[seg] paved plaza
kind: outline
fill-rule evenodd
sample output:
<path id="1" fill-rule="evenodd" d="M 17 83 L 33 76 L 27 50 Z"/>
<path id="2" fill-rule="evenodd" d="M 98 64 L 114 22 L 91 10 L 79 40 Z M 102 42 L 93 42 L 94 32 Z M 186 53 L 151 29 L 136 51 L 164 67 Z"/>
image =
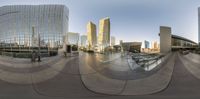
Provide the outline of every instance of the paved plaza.
<path id="1" fill-rule="evenodd" d="M 78 56 L 66 57 L 59 55 L 54 57 L 42 58 L 42 62 L 38 63 L 31 63 L 30 59 L 20 59 L 8 57 L 0 57 L 0 99 L 130 99 L 134 98 L 145 99 L 158 99 L 162 98 L 166 99 L 171 98 L 183 98 L 200 97 L 199 92 L 200 94 L 200 64 L 198 60 L 200 57 L 199 55 L 191 53 L 187 55 L 182 55 L 177 52 L 170 53 L 164 62 L 158 65 L 157 67 L 150 71 L 145 71 L 139 67 L 133 69 L 128 60 L 130 58 L 126 56 L 121 57 L 121 54 L 113 54 L 109 55 L 85 53 L 81 52 Z"/>

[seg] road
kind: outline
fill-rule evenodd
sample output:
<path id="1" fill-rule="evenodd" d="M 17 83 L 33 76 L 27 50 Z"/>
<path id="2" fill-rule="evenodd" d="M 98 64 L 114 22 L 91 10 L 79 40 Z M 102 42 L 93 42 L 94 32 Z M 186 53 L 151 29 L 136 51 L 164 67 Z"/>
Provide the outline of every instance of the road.
<path id="1" fill-rule="evenodd" d="M 108 65 L 103 65 L 101 64 L 103 63 L 97 61 L 98 59 L 93 56 L 89 55 L 83 55 L 85 54 L 78 56 L 72 58 L 64 64 L 64 67 L 59 72 L 56 66 L 54 69 L 58 73 L 50 78 L 40 82 L 37 82 L 33 81 L 33 78 L 36 79 L 34 74 L 27 78 L 31 78 L 31 83 L 23 84 L 10 82 L 8 82 L 13 80 L 7 80 L 1 79 L 0 82 L 0 99 L 123 99 L 131 99 L 135 98 L 144 99 L 162 99 L 175 98 L 173 99 L 179 98 L 183 98 L 200 97 L 199 92 L 200 94 L 200 80 L 194 77 L 184 66 L 182 62 L 179 58 L 180 57 L 176 56 L 174 71 L 170 82 L 167 88 L 164 90 L 160 92 L 148 95 L 134 96 L 128 96 L 108 95 L 96 93 L 90 90 L 85 86 L 81 80 L 79 69 L 80 62 L 82 66 L 83 65 L 92 65 L 100 68 L 95 69 L 101 72 L 103 76 L 108 75 L 108 72 L 112 72 L 109 68 L 114 64 L 119 64 L 116 62 L 121 62 L 116 58 L 117 61 L 113 63 L 105 63 Z M 134 76 L 134 73 L 130 73 L 132 72 L 129 67 L 124 66 L 117 68 L 121 70 L 121 74 L 118 72 L 119 77 L 117 78 L 117 77 L 116 73 L 109 73 L 114 75 L 110 76 L 111 77 L 116 77 L 117 80 L 118 78 L 119 80 L 120 76 L 124 79 L 131 79 L 130 75 Z M 12 73 L 14 68 L 8 67 L 10 68 L 6 69 L 4 68 L 7 67 L 1 64 L 0 67 L 0 75 L 4 75 L 3 71 L 8 71 Z M 22 68 L 20 69 L 22 70 L 17 70 L 14 72 L 21 73 L 26 73 L 28 72 L 33 73 L 33 68 L 26 69 Z M 47 68 L 50 68 L 52 64 L 56 64 L 51 62 L 51 64 L 44 64 L 44 66 L 48 66 Z M 39 77 L 40 76 L 49 76 L 44 73 L 40 73 Z M 102 56 L 97 56 L 104 59 L 105 58 L 106 60 L 106 57 Z M 108 66 L 107 69 L 105 69 L 105 66 Z M 43 65 L 36 67 L 43 67 Z M 36 68 L 35 72 L 39 70 L 37 69 Z M 91 75 L 89 74 L 83 74 L 86 75 Z M 126 76 L 128 74 L 127 78 L 125 78 Z M 88 60 L 89 62 L 85 61 Z M 102 65 L 102 67 L 98 67 L 101 66 Z M 10 75 L 5 75 L 8 76 Z"/>

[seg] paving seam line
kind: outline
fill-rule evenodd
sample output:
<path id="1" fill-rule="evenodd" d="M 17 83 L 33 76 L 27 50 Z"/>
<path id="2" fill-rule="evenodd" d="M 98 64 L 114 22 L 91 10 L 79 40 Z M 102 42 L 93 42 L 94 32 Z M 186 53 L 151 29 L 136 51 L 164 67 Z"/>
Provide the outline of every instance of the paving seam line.
<path id="1" fill-rule="evenodd" d="M 171 73 L 170 78 L 171 79 L 173 73 Z M 82 79 L 82 80 L 84 84 L 83 77 Z M 124 88 L 123 89 L 121 92 L 123 92 Z M 173 65 L 173 69 L 174 71 L 174 67 Z M 169 57 L 172 56 L 171 54 Z M 106 78 L 108 78 L 107 76 Z M 123 79 L 122 81 L 124 81 Z M 173 71 L 172 70 L 172 72 L 173 72 Z M 97 73 L 98 73 L 98 72 L 97 71 Z M 82 75 L 81 76 L 82 78 Z M 110 79 L 110 78 L 109 77 L 109 79 Z M 127 81 L 126 82 L 127 84 Z M 169 84 L 169 83 L 168 82 L 168 84 Z M 126 85 L 125 84 L 125 86 L 126 86 Z"/>

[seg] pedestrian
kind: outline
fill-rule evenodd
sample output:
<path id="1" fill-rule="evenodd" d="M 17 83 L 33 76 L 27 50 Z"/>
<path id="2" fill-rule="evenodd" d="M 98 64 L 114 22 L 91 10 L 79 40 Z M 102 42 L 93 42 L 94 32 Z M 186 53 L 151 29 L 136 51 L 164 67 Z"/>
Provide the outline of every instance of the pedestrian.
<path id="1" fill-rule="evenodd" d="M 31 60 L 33 62 L 35 62 L 36 56 L 36 52 L 34 51 L 32 51 L 32 55 Z"/>
<path id="2" fill-rule="evenodd" d="M 31 51 L 31 62 L 33 62 L 33 51 Z"/>

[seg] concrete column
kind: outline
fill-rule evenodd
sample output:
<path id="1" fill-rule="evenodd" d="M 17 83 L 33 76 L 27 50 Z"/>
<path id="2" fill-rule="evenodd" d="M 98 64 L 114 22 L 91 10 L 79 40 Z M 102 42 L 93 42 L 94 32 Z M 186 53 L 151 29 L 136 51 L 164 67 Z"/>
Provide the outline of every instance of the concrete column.
<path id="1" fill-rule="evenodd" d="M 160 27 L 160 53 L 164 53 L 163 54 L 167 53 L 171 51 L 171 27 L 161 26 Z"/>

